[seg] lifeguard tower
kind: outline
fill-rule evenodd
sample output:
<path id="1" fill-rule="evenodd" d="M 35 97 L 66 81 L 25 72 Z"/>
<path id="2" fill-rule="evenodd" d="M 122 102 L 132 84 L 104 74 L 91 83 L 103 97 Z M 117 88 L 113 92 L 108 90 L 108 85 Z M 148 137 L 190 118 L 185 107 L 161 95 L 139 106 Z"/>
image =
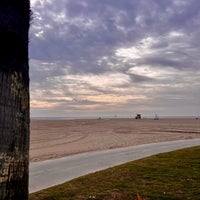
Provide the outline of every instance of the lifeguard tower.
<path id="1" fill-rule="evenodd" d="M 135 119 L 141 119 L 141 114 L 137 114 L 135 117 Z"/>

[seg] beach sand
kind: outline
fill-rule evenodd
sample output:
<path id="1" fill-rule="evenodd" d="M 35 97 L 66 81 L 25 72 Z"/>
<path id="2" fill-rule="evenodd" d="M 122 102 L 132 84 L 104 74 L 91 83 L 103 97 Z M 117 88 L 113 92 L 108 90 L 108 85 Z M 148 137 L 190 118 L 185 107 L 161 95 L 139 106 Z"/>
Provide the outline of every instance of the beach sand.
<path id="1" fill-rule="evenodd" d="M 148 119 L 94 119 L 92 120 L 31 120 L 30 154 L 30 162 L 36 162 L 81 153 L 91 151 L 101 150 L 132 146 L 149 143 L 187 139 L 200 138 L 200 120 L 192 119 L 162 119 L 158 120 Z"/>

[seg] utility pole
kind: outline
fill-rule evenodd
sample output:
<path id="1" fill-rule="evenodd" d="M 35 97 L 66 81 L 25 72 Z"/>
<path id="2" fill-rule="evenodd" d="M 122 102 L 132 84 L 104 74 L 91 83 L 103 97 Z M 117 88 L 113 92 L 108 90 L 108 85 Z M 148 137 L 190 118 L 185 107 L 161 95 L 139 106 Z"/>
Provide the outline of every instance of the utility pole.
<path id="1" fill-rule="evenodd" d="M 0 3 L 0 200 L 28 200 L 28 177 L 29 155 L 29 125 L 30 121 L 29 114 L 29 75 L 28 52 L 28 40 L 30 20 L 30 4 L 29 0 L 1 0 Z"/>

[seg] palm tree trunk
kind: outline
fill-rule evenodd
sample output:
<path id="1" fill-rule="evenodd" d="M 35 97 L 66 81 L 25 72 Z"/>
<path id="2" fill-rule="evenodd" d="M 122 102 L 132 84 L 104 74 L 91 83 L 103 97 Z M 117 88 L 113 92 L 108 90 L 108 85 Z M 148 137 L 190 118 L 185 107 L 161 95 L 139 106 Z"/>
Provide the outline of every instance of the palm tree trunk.
<path id="1" fill-rule="evenodd" d="M 0 200 L 9 200 L 11 199 L 28 200 L 28 176 L 29 154 L 29 80 L 28 69 L 29 71 L 28 58 L 28 37 L 30 18 L 30 4 L 29 0 L 1 0 L 0 3 Z"/>

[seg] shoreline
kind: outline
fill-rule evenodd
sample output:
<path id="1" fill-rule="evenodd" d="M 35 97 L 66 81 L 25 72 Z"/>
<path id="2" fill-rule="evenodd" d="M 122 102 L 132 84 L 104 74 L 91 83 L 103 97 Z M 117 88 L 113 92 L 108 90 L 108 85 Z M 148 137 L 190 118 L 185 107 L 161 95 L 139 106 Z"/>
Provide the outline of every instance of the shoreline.
<path id="1" fill-rule="evenodd" d="M 31 116 L 30 121 L 65 121 L 88 120 L 125 120 L 136 120 L 135 117 L 136 116 L 116 117 L 103 117 L 99 116 L 101 117 L 32 117 Z M 159 120 L 200 120 L 200 116 L 166 116 L 157 116 Z M 142 116 L 143 117 L 139 120 L 155 120 L 155 116 L 144 117 Z"/>

